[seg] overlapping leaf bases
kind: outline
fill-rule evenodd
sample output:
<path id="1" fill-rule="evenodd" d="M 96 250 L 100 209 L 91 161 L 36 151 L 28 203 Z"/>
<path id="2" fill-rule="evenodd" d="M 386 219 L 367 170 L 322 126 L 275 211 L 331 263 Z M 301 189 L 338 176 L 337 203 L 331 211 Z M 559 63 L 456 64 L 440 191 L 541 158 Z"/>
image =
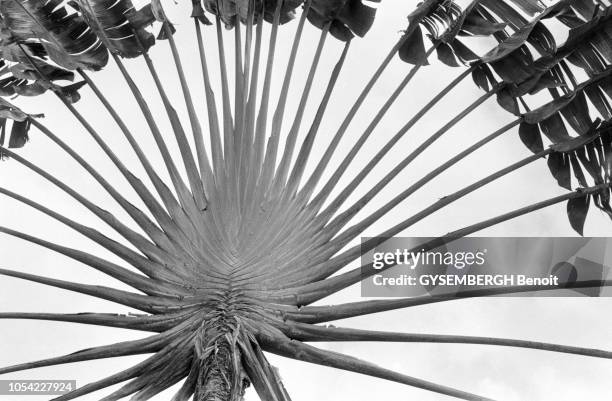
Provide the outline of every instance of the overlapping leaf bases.
<path id="1" fill-rule="evenodd" d="M 1 153 L 64 191 L 122 238 L 121 242 L 29 198 L 0 186 L 0 193 L 64 224 L 122 260 L 116 263 L 96 255 L 0 225 L 0 232 L 52 250 L 124 283 L 129 290 L 56 279 L 0 268 L 0 274 L 100 298 L 144 312 L 128 316 L 102 313 L 0 313 L 0 319 L 34 319 L 117 327 L 152 333 L 147 337 L 0 369 L 1 374 L 55 365 L 131 355 L 151 354 L 144 361 L 56 398 L 66 401 L 118 384 L 122 385 L 103 400 L 147 400 L 185 379 L 171 401 L 239 401 L 249 381 L 263 401 L 290 401 L 290 396 L 263 351 L 307 362 L 360 373 L 467 400 L 483 400 L 487 398 L 400 373 L 374 364 L 307 344 L 319 341 L 379 341 L 464 343 L 519 347 L 612 359 L 612 352 L 521 340 L 448 335 L 395 333 L 323 326 L 319 323 L 465 297 L 540 290 L 538 286 L 503 288 L 476 292 L 468 290 L 446 295 L 352 302 L 336 305 L 312 305 L 378 272 L 370 264 L 340 272 L 377 244 L 496 179 L 546 155 L 559 182 L 568 187 L 570 167 L 584 188 L 459 229 L 417 249 L 430 249 L 448 238 L 457 238 L 568 199 L 572 226 L 581 232 L 591 197 L 601 209 L 608 210 L 610 142 L 607 68 L 610 42 L 605 25 L 609 9 L 582 0 L 546 8 L 533 0 L 480 0 L 463 9 L 452 0 L 425 0 L 409 18 L 410 25 L 373 74 L 331 140 L 321 128 L 354 36 L 363 36 L 372 24 L 375 9 L 360 1 L 208 1 L 203 4 L 228 26 L 245 22 L 245 32 L 234 28 L 235 64 L 233 81 L 226 61 L 223 29 L 216 25 L 219 81 L 212 83 L 202 25 L 210 24 L 199 1 L 191 2 L 203 81 L 188 76 L 159 0 L 136 13 L 127 0 L 29 1 L 0 0 L 5 61 L 24 83 L 52 88 L 73 116 L 79 133 L 88 133 L 117 170 L 101 173 L 50 128 L 6 101 L 0 101 L 0 117 L 15 120 L 9 145 L 19 147 L 26 141 L 23 133 L 31 124 L 84 169 L 125 212 L 138 231 L 71 186 L 18 153 L 0 146 Z M 462 79 L 471 75 L 488 92 L 466 110 L 472 110 L 495 93 L 503 106 L 522 116 L 448 160 L 363 218 L 357 216 L 376 195 L 385 189 L 415 158 L 468 112 L 462 112 L 412 151 L 354 202 L 348 199 L 386 154 L 393 154 L 401 137 Z M 367 229 L 422 186 L 520 121 L 522 138 L 536 154 L 438 200 L 387 229 L 378 238 L 350 246 Z M 344 188 L 337 186 L 371 133 L 427 58 L 422 27 L 428 30 L 441 59 L 451 65 L 471 65 L 436 96 L 381 148 Z M 54 82 L 70 77 L 75 68 L 117 126 L 141 163 L 150 187 L 134 174 L 105 141 L 106 126 L 97 131 Z M 128 110 L 130 118 L 144 118 L 164 164 L 153 165 L 118 112 L 87 72 L 104 67 L 112 57 L 140 112 Z M 330 164 L 346 131 L 386 67 L 397 54 L 415 63 L 337 167 Z M 143 28 L 155 19 L 161 22 L 183 94 L 194 145 L 187 138 L 187 130 L 146 50 L 154 40 Z M 302 32 L 308 20 L 322 30 L 290 129 L 282 129 Z M 298 135 L 325 43 L 330 34 L 346 42 L 330 75 L 310 126 L 300 145 Z M 278 99 L 271 99 L 279 24 L 287 22 L 303 3 Z M 155 116 L 121 58 L 142 55 L 166 114 Z M 482 57 L 470 50 L 462 35 L 492 35 L 500 45 Z M 106 178 L 118 171 L 149 212 L 140 210 Z M 572 29 L 566 44 L 558 44 L 542 22 L 554 17 Z M 549 91 L 553 101 L 527 111 L 530 93 Z M 193 102 L 192 91 L 203 86 L 207 108 Z M 271 26 L 266 61 L 262 55 L 263 27 Z M 612 282 L 577 281 L 573 287 L 612 286 Z M 584 81 L 568 73 L 569 63 L 586 72 Z M 322 135 L 326 144 L 322 156 L 311 150 Z M 601 115 L 596 118 L 583 105 L 588 98 Z M 208 132 L 199 124 L 202 112 L 207 112 Z M 163 132 L 157 122 L 166 117 L 171 127 Z M 568 134 L 553 126 L 552 118 L 560 119 Z M 541 131 L 554 145 L 545 150 Z M 311 173 L 306 167 L 312 158 L 319 160 Z M 168 141 L 175 141 L 179 151 L 171 154 Z M 203 136 L 210 135 L 210 160 Z M 232 80 L 235 91 L 233 105 L 229 88 Z M 213 89 L 222 88 L 219 104 Z M 21 84 L 7 85 L 17 94 Z M 584 169 L 596 184 L 589 186 Z M 341 192 L 327 203 L 336 188 Z M 167 182 L 158 173 L 165 168 Z"/>
<path id="2" fill-rule="evenodd" d="M 510 112 L 523 118 L 520 128 L 520 138 L 533 153 L 542 152 L 546 140 L 552 144 L 555 151 L 548 156 L 550 170 L 562 187 L 572 190 L 572 172 L 578 186 L 586 187 L 590 184 L 585 177 L 598 184 L 609 182 L 612 163 L 610 136 L 612 82 L 610 76 L 612 72 L 611 23 L 612 8 L 602 3 L 589 0 L 562 0 L 546 8 L 537 0 L 516 1 L 476 0 L 463 7 L 453 1 L 426 2 L 415 15 L 414 23 L 425 27 L 441 61 L 450 66 L 472 65 L 475 83 L 485 91 L 495 91 L 500 105 Z M 426 62 L 422 32 L 418 27 L 400 54 L 405 61 L 417 64 Z M 464 37 L 487 36 L 495 38 L 500 44 L 481 55 L 467 45 Z M 595 205 L 612 217 L 609 188 L 593 196 Z M 546 23 L 554 19 L 566 27 L 568 37 L 560 44 Z M 548 94 L 549 101 L 541 101 L 541 94 Z M 531 99 L 540 94 L 539 100 Z"/>

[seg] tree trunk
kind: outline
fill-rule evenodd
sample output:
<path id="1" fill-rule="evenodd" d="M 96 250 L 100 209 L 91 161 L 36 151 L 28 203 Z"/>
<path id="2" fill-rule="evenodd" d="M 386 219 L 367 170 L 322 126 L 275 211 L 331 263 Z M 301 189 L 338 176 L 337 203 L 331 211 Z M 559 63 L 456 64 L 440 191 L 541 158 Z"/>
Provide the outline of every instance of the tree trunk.
<path id="1" fill-rule="evenodd" d="M 234 327 L 222 325 L 204 330 L 203 342 L 199 353 L 201 358 L 198 378 L 194 393 L 194 401 L 242 401 L 246 389 L 250 384 L 247 376 L 242 366 L 242 360 L 240 351 L 235 341 Z"/>

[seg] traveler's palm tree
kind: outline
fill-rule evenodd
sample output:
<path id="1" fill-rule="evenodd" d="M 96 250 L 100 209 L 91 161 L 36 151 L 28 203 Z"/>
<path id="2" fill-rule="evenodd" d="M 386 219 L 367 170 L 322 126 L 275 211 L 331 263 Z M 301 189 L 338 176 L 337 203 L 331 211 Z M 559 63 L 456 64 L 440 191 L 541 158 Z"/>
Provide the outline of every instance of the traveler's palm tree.
<path id="1" fill-rule="evenodd" d="M 341 272 L 350 262 L 430 215 L 503 176 L 544 158 L 557 182 L 569 192 L 468 226 L 420 245 L 418 249 L 432 249 L 445 242 L 565 201 L 571 226 L 581 234 L 590 204 L 611 216 L 612 130 L 612 7 L 602 0 L 564 0 L 550 3 L 537 0 L 424 0 L 408 17 L 408 24 L 361 92 L 311 171 L 307 169 L 337 82 L 354 37 L 364 37 L 374 22 L 376 8 L 359 0 L 193 0 L 194 43 L 200 51 L 194 58 L 201 64 L 206 107 L 193 103 L 192 94 L 201 82 L 186 75 L 182 65 L 188 56 L 177 51 L 173 27 L 158 0 L 138 10 L 127 0 L 0 0 L 2 75 L 0 92 L 4 97 L 55 95 L 108 157 L 149 210 L 140 210 L 62 138 L 60 127 L 47 127 L 40 115 L 27 114 L 7 100 L 0 100 L 2 158 L 35 172 L 70 195 L 127 241 L 130 247 L 25 196 L 0 187 L 0 192 L 61 222 L 125 260 L 130 269 L 84 251 L 1 226 L 0 231 L 67 256 L 130 286 L 132 291 L 82 284 L 2 269 L 1 274 L 98 297 L 142 311 L 140 315 L 24 313 L 1 313 L 0 318 L 49 320 L 132 329 L 153 333 L 142 339 L 88 349 L 71 354 L 0 369 L 0 374 L 66 363 L 140 354 L 152 354 L 141 363 L 56 398 L 67 401 L 120 383 L 124 385 L 103 400 L 146 400 L 184 380 L 173 400 L 240 400 L 249 384 L 264 401 L 285 401 L 291 398 L 264 352 L 389 380 L 462 399 L 479 400 L 485 397 L 402 374 L 344 354 L 323 350 L 308 343 L 326 341 L 430 342 L 483 344 L 520 347 L 611 359 L 612 352 L 553 344 L 497 338 L 411 334 L 330 327 L 321 323 L 458 298 L 535 291 L 545 287 L 531 286 L 464 291 L 455 294 L 354 302 L 331 306 L 314 303 L 356 284 L 376 271 L 371 265 Z M 347 246 L 373 224 L 430 181 L 494 139 L 514 130 L 533 154 L 439 200 L 358 246 Z M 359 212 L 403 170 L 462 119 L 491 97 L 517 118 L 436 167 L 372 213 L 355 221 Z M 433 56 L 459 72 L 457 77 L 418 112 L 363 166 L 352 165 L 371 134 L 403 90 Z M 409 153 L 355 202 L 348 203 L 357 188 L 414 125 L 460 83 L 471 76 L 484 93 Z M 136 231 L 71 186 L 9 148 L 24 147 L 32 130 L 49 138 L 98 182 L 140 228 Z M 154 138 L 165 165 L 154 165 L 91 72 L 117 66 Z M 395 56 L 413 66 L 337 166 L 329 162 L 339 153 L 339 144 L 376 83 Z M 95 127 L 74 106 L 84 88 L 93 91 L 101 107 L 129 142 L 151 185 L 133 174 L 107 144 L 106 129 Z M 321 31 L 304 89 L 297 93 L 300 104 L 289 128 L 283 124 L 302 35 L 309 23 Z M 157 39 L 167 41 L 180 82 L 189 121 L 181 120 L 147 51 L 157 41 L 151 31 L 159 32 Z M 345 43 L 305 137 L 299 135 L 326 40 L 339 40 Z M 126 58 L 143 57 L 171 124 L 172 131 L 164 133 L 124 63 Z M 281 26 L 297 16 L 297 29 L 278 98 L 272 98 L 273 68 L 280 54 L 275 47 Z M 221 82 L 212 82 L 204 34 L 216 29 Z M 227 66 L 223 25 L 235 31 L 235 65 Z M 358 172 L 346 187 L 335 188 L 350 168 Z M 588 287 L 610 282 L 575 281 L 567 286 Z M 168 142 L 176 141 L 181 157 L 170 152 Z M 264 43 L 264 30 L 270 30 L 270 43 Z M 334 188 L 339 194 L 327 199 Z"/>

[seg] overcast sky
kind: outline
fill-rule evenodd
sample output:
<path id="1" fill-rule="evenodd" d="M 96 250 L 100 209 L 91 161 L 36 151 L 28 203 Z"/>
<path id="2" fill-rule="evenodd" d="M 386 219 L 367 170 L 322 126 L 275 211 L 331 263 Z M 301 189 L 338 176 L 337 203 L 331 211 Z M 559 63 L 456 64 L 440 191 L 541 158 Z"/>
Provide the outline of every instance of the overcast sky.
<path id="1" fill-rule="evenodd" d="M 608 400 L 612 361 L 534 351 L 466 345 L 344 343 L 319 345 L 323 348 L 354 355 L 403 373 L 502 400 Z M 612 323 L 609 318 L 610 298 L 492 298 L 449 302 L 354 319 L 336 325 L 392 331 L 494 336 L 546 341 L 612 350 Z M 438 235 L 564 192 L 551 178 L 544 159 L 493 183 L 405 231 L 404 236 Z M 374 69 L 398 38 L 416 1 L 389 0 L 382 3 L 374 26 L 366 38 L 354 41 L 313 154 L 316 161 Z M 377 379 L 270 356 L 295 401 L 319 399 L 362 401 L 376 399 L 434 401 L 449 398 Z M 143 337 L 143 333 L 60 323 L 28 321 L 0 321 L 0 366 L 69 353 L 83 348 Z M 515 129 L 492 142 L 411 197 L 366 231 L 365 235 L 374 236 L 436 200 L 528 155 Z M 433 168 L 514 118 L 490 100 L 458 125 L 399 176 L 358 217 L 364 217 Z M 423 104 L 462 71 L 442 66 L 432 57 L 432 65 L 420 72 L 379 126 L 338 187 L 347 182 Z M 0 311 L 82 312 L 129 312 L 128 308 L 92 298 L 0 276 Z M 125 287 L 87 267 L 45 249 L 0 234 L 0 267 L 82 282 Z M 17 99 L 26 112 L 44 112 L 46 123 L 125 193 L 132 194 L 127 184 L 66 110 L 51 94 L 35 99 Z M 376 168 L 351 200 L 355 200 L 428 136 L 481 94 L 469 78 L 407 134 L 387 159 Z M 58 189 L 10 160 L 0 164 L 0 185 L 28 196 L 81 223 L 91 225 L 117 240 L 117 235 Z M 41 135 L 33 131 L 29 145 L 18 152 L 64 180 L 93 201 L 126 220 L 125 214 L 84 171 Z M 61 224 L 8 198 L 0 198 L 0 224 L 120 262 L 117 258 Z M 564 203 L 480 232 L 480 236 L 574 236 L 565 214 Z M 163 166 L 146 127 L 116 68 L 112 65 L 93 76 L 120 111 L 157 166 Z M 132 357 L 60 366 L 13 374 L 5 378 L 44 379 L 77 379 L 80 386 L 130 366 L 143 357 Z M 201 78 L 192 23 L 188 18 L 188 1 L 167 9 L 177 24 L 177 38 L 196 104 L 200 104 L 202 126 L 207 127 Z M 411 66 L 395 61 L 381 79 L 341 143 L 339 154 L 343 156 Z M 124 139 L 86 87 L 77 108 L 100 130 L 110 145 L 135 173 L 144 176 Z M 320 32 L 308 25 L 300 49 L 285 126 L 290 126 Z M 313 117 L 330 73 L 342 48 L 342 43 L 329 39 L 301 131 L 302 139 Z M 172 100 L 186 120 L 183 102 L 167 43 L 159 42 L 151 52 Z M 127 62 L 157 116 L 165 115 L 141 60 Z M 281 27 L 274 91 L 278 92 L 296 23 Z M 586 236 L 610 236 L 612 224 L 601 212 L 592 209 L 585 228 Z M 216 40 L 213 26 L 204 30 L 210 64 L 216 66 Z M 360 299 L 357 285 L 327 301 L 336 303 Z M 27 401 L 45 398 L 0 396 L 3 401 Z M 167 400 L 174 389 L 157 396 L 156 400 Z M 161 127 L 169 133 L 169 123 L 160 118 Z M 219 83 L 217 68 L 213 68 L 213 82 Z M 258 399 L 250 389 L 246 400 Z M 100 399 L 102 392 L 82 398 Z"/>

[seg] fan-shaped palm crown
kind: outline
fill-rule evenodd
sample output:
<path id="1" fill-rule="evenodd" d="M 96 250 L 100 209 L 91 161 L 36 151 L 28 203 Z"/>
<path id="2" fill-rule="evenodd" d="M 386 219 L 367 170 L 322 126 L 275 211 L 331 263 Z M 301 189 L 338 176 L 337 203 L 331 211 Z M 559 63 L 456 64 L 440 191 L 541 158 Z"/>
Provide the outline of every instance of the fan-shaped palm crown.
<path id="1" fill-rule="evenodd" d="M 524 347 L 610 358 L 611 352 L 515 340 L 378 332 L 322 326 L 318 323 L 445 300 L 431 297 L 357 302 L 332 306 L 311 306 L 315 302 L 348 287 L 375 272 L 371 265 L 337 274 L 347 264 L 413 224 L 492 181 L 545 156 L 558 184 L 572 191 L 572 171 L 579 189 L 462 229 L 419 246 L 424 249 L 553 204 L 567 201 L 571 225 L 581 233 L 590 202 L 610 216 L 610 175 L 612 168 L 612 77 L 612 7 L 595 0 L 563 0 L 549 5 L 536 0 L 425 0 L 408 17 L 408 24 L 352 107 L 311 174 L 305 169 L 353 37 L 367 34 L 377 11 L 372 3 L 359 0 L 203 0 L 193 0 L 193 20 L 206 93 L 207 117 L 198 114 L 173 36 L 174 28 L 158 0 L 137 11 L 129 0 L 0 0 L 1 96 L 34 96 L 49 92 L 58 97 L 119 170 L 149 210 L 145 213 L 137 208 L 103 176 L 41 121 L 40 116 L 27 114 L 5 99 L 0 101 L 2 156 L 39 174 L 77 200 L 129 242 L 129 247 L 23 196 L 0 187 L 1 193 L 55 218 L 120 257 L 138 272 L 85 252 L 4 227 L 0 231 L 66 255 L 129 285 L 134 292 L 47 278 L 5 269 L 0 273 L 106 299 L 142 311 L 143 315 L 3 313 L 2 318 L 55 320 L 133 329 L 155 333 L 143 339 L 89 349 L 64 356 L 0 369 L 4 373 L 71 362 L 138 354 L 153 354 L 138 365 L 56 398 L 69 400 L 118 383 L 128 382 L 103 400 L 148 399 L 186 378 L 173 400 L 239 400 L 250 382 L 263 401 L 289 400 L 289 396 L 263 351 L 391 380 L 463 399 L 484 398 L 385 369 L 361 360 L 305 344 L 318 341 L 408 341 L 463 342 Z M 440 200 L 363 244 L 346 248 L 363 231 L 430 180 L 498 136 L 518 126 L 521 140 L 535 154 Z M 493 95 L 501 106 L 517 116 L 515 120 L 450 159 L 354 225 L 346 226 L 387 184 L 456 123 Z M 445 65 L 464 68 L 460 75 L 401 128 L 329 203 L 327 198 L 398 95 L 435 52 Z M 409 154 L 355 203 L 341 209 L 368 174 L 423 115 L 469 74 L 485 93 Z M 33 126 L 80 164 L 128 214 L 143 232 L 137 232 L 64 182 L 3 145 L 8 131 L 8 148 L 23 147 Z M 110 59 L 119 68 L 153 135 L 171 181 L 169 187 L 114 108 L 88 74 L 107 67 Z M 396 55 L 414 66 L 326 181 L 321 182 L 339 143 L 376 81 Z M 90 88 L 130 143 L 152 185 L 152 190 L 131 172 L 105 143 L 105 133 L 93 127 L 74 105 L 83 86 Z M 308 21 L 322 33 L 292 126 L 284 129 L 285 107 L 302 34 Z M 151 110 L 123 63 L 124 58 L 143 57 L 165 107 L 181 157 L 173 156 Z M 345 43 L 314 119 L 301 143 L 297 138 L 325 42 L 329 35 Z M 147 52 L 156 40 L 150 29 L 159 29 L 158 40 L 167 40 L 182 88 L 190 125 L 180 119 Z M 299 20 L 279 98 L 272 105 L 271 92 L 279 26 L 299 15 Z M 215 22 L 221 62 L 220 97 L 213 92 L 202 31 L 210 25 Z M 234 98 L 232 107 L 222 25 L 235 30 Z M 475 48 L 473 37 L 493 38 L 496 45 L 484 53 Z M 560 22 L 569 34 L 563 42 L 551 30 L 549 21 Z M 267 58 L 262 57 L 263 29 L 271 29 Z M 491 295 L 494 291 L 458 293 L 462 296 Z M 521 287 L 496 291 L 527 291 L 538 287 Z M 536 94 L 549 94 L 549 101 L 536 101 Z M 205 147 L 204 134 L 210 137 L 210 150 Z M 576 282 L 574 286 L 590 286 L 591 282 Z"/>

